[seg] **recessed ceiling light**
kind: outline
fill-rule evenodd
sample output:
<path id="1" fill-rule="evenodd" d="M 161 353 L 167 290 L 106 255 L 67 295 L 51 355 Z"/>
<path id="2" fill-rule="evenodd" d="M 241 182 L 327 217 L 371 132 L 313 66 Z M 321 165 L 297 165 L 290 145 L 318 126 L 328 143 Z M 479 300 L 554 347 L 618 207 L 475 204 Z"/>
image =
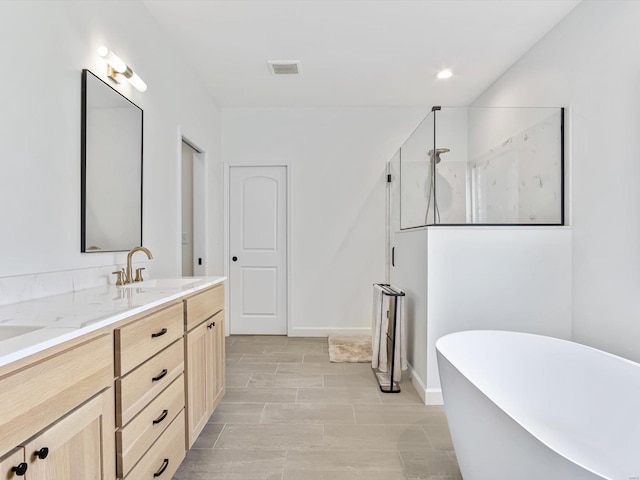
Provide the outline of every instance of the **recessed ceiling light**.
<path id="1" fill-rule="evenodd" d="M 444 69 L 437 73 L 436 77 L 439 79 L 447 79 L 453 76 L 453 72 L 449 69 Z"/>

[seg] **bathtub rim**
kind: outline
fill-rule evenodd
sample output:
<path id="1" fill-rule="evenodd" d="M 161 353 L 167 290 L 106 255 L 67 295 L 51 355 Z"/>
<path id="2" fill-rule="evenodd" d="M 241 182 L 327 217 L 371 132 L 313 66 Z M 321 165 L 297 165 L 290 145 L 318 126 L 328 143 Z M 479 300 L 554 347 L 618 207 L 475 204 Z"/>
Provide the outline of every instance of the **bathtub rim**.
<path id="1" fill-rule="evenodd" d="M 503 402 L 497 401 L 490 396 L 459 369 L 441 349 L 442 344 L 448 341 L 449 337 L 478 335 L 483 336 L 488 336 L 492 334 L 497 334 L 505 336 L 536 337 L 545 341 L 568 344 L 578 348 L 611 358 L 616 361 L 620 361 L 636 368 L 640 369 L 640 364 L 636 362 L 602 350 L 572 341 L 544 335 L 524 332 L 501 330 L 465 330 L 444 335 L 436 341 L 436 346 L 437 356 L 442 355 L 445 360 L 467 381 L 472 384 L 477 391 L 494 404 L 506 415 L 530 435 L 547 448 L 569 461 L 589 472 L 605 480 L 616 480 L 610 476 L 584 464 L 583 461 L 579 461 L 566 454 L 562 449 L 555 448 L 537 434 L 533 432 L 512 414 L 509 410 L 504 408 Z M 444 406 L 446 411 L 446 394 L 443 387 Z"/>

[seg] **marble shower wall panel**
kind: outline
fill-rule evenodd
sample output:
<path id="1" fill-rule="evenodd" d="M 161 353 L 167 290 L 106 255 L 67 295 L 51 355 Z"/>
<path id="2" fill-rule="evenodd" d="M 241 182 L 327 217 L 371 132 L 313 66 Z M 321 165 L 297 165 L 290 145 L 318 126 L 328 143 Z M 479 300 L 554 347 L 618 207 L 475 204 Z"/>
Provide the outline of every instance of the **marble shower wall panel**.
<path id="1" fill-rule="evenodd" d="M 439 213 L 439 223 L 446 224 L 462 224 L 466 223 L 466 176 L 467 164 L 463 162 L 448 162 L 442 161 L 436 168 L 436 191 L 437 205 Z"/>
<path id="2" fill-rule="evenodd" d="M 560 128 L 561 114 L 559 110 L 544 120 L 509 138 L 498 146 L 479 156 L 469 162 L 472 202 L 472 219 L 474 223 L 548 224 L 561 222 L 561 132 Z"/>
<path id="3" fill-rule="evenodd" d="M 561 161 L 561 118 L 559 112 L 516 137 L 516 141 L 521 147 L 519 151 L 519 162 L 520 182 L 518 186 L 519 196 L 519 216 L 521 223 L 561 223 L 562 168 Z"/>
<path id="4" fill-rule="evenodd" d="M 472 191 L 473 195 L 472 200 L 473 210 L 472 219 L 473 223 L 518 223 L 518 193 L 517 186 L 518 182 L 517 153 L 514 149 L 488 153 L 486 157 L 470 163 Z"/>

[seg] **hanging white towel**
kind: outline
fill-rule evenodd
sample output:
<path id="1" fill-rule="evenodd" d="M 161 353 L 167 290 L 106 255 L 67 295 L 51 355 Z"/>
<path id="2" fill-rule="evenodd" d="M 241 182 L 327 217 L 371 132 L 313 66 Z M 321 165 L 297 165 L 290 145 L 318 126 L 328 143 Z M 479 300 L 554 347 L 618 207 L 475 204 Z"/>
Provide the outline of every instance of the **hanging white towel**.
<path id="1" fill-rule="evenodd" d="M 381 348 L 382 346 L 384 350 L 384 356 L 385 372 L 386 370 L 386 324 L 383 326 L 383 316 L 386 320 L 386 312 L 383 307 L 384 301 L 383 288 L 379 285 L 375 283 L 373 294 L 372 323 L 372 368 L 380 368 Z"/>
<path id="2" fill-rule="evenodd" d="M 389 361 L 387 347 L 387 331 L 389 327 L 389 319 L 391 304 L 389 295 L 384 295 L 384 288 L 374 284 L 372 331 L 372 367 L 377 369 L 381 372 L 387 372 L 389 369 Z M 406 320 L 404 304 L 404 295 L 396 297 L 396 305 L 394 363 L 393 380 L 399 382 L 401 379 L 402 371 L 407 369 L 407 347 Z M 392 337 L 394 332 L 388 332 Z M 396 291 L 401 291 L 392 287 Z"/>

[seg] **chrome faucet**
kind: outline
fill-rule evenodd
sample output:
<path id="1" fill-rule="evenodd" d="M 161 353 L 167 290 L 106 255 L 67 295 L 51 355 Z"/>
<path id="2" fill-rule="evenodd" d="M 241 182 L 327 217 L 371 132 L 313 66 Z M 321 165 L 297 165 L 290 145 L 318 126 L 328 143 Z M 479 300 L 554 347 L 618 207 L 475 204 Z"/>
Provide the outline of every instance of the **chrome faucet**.
<path id="1" fill-rule="evenodd" d="M 142 251 L 147 255 L 148 259 L 153 259 L 151 252 L 146 248 L 142 246 L 138 246 L 131 249 L 127 256 L 127 265 L 123 283 L 126 284 L 132 283 L 135 281 L 141 281 L 142 279 L 140 275 L 137 276 L 135 280 L 133 278 L 132 265 L 132 255 L 138 251 Z"/>

